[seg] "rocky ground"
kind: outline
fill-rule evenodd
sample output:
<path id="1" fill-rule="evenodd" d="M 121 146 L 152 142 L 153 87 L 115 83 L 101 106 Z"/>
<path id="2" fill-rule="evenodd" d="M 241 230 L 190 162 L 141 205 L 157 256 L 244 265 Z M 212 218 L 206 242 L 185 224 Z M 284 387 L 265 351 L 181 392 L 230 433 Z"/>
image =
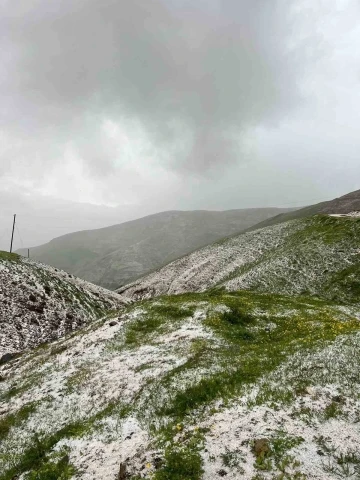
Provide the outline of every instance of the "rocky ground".
<path id="1" fill-rule="evenodd" d="M 41 264 L 15 254 L 11 255 L 0 251 L 0 358 L 7 353 L 19 352 L 27 348 L 32 348 L 40 344 L 60 337 L 102 316 L 110 310 L 117 309 L 126 304 L 126 300 L 121 299 L 119 295 L 91 284 L 55 268 Z"/>

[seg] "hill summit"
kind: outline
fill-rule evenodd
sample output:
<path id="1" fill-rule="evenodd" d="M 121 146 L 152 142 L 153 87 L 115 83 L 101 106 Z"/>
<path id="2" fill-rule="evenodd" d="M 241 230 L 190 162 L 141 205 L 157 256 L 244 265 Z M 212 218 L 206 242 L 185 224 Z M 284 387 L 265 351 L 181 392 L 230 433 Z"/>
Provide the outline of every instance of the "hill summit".
<path id="1" fill-rule="evenodd" d="M 285 212 L 260 222 L 257 224 L 246 229 L 250 231 L 269 226 L 285 222 L 290 220 L 304 218 L 319 214 L 348 214 L 352 212 L 360 211 L 360 189 L 335 199 L 309 206 L 290 212 Z"/>

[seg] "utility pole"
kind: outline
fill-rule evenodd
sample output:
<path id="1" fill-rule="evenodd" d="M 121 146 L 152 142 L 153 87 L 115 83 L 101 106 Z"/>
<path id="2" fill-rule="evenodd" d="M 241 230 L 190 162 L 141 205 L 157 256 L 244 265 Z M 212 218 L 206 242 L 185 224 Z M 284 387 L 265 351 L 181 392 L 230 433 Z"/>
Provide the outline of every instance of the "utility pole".
<path id="1" fill-rule="evenodd" d="M 30 249 L 28 247 L 28 258 L 30 258 Z"/>
<path id="2" fill-rule="evenodd" d="M 10 253 L 12 253 L 13 241 L 14 233 L 16 218 L 16 214 L 14 214 L 13 226 L 12 231 L 11 242 L 10 249 Z"/>

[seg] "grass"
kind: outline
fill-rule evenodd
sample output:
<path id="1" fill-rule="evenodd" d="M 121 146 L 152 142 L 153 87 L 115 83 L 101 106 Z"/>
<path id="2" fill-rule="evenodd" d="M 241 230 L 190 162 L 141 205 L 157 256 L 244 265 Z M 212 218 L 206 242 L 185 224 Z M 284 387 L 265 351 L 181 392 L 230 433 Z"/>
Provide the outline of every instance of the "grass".
<path id="1" fill-rule="evenodd" d="M 71 478 L 78 472 L 75 468 L 70 462 L 69 456 L 66 450 L 64 448 L 63 450 L 54 454 L 48 456 L 46 455 L 44 456 L 44 460 L 41 464 L 37 469 L 25 474 L 25 480 L 66 480 Z"/>
<path id="2" fill-rule="evenodd" d="M 15 413 L 10 414 L 0 419 L 0 442 L 2 442 L 7 436 L 12 427 L 18 427 L 27 420 L 32 413 L 36 410 L 37 402 L 33 402 L 24 405 Z"/>
<path id="3" fill-rule="evenodd" d="M 82 385 L 86 383 L 87 379 L 89 379 L 93 371 L 91 367 L 90 362 L 89 364 L 83 365 L 77 370 L 76 369 L 75 373 L 68 377 L 66 381 L 66 385 L 65 389 L 67 394 L 72 393 L 81 389 Z"/>
<path id="4" fill-rule="evenodd" d="M 115 414 L 120 418 L 126 417 L 131 407 L 122 405 L 121 402 L 114 401 L 110 403 L 103 409 L 87 419 L 70 423 L 54 433 L 49 435 L 43 435 L 35 434 L 33 437 L 29 447 L 22 452 L 10 468 L 0 474 L 0 480 L 11 480 L 26 472 L 29 476 L 25 477 L 30 480 L 50 480 L 58 478 L 62 480 L 68 479 L 74 474 L 75 470 L 71 465 L 67 456 L 62 454 L 55 462 L 52 456 L 53 449 L 63 438 L 80 438 L 94 429 L 99 428 L 101 420 L 111 415 Z M 61 472 L 62 475 L 66 473 L 69 476 L 55 476 Z"/>
<path id="5" fill-rule="evenodd" d="M 357 255 L 357 263 L 339 271 L 333 275 L 324 285 L 323 288 L 324 292 L 334 300 L 343 303 L 359 303 L 360 299 L 360 255 Z"/>
<path id="6" fill-rule="evenodd" d="M 140 317 L 130 321 L 126 328 L 125 332 L 124 343 L 115 339 L 111 345 L 111 350 L 120 351 L 125 347 L 134 348 L 142 345 L 151 343 L 155 334 L 160 335 L 166 333 L 186 318 L 192 315 L 194 311 L 194 307 L 173 304 L 171 299 L 162 296 L 160 301 L 154 304 L 150 301 L 139 302 L 134 306 L 128 307 L 127 311 L 128 315 L 139 309 L 143 309 L 144 313 Z"/>
<path id="7" fill-rule="evenodd" d="M 37 435 L 34 435 L 30 446 L 24 450 L 14 466 L 11 467 L 4 472 L 0 473 L 0 480 L 11 480 L 19 476 L 24 473 L 28 472 L 29 477 L 32 480 L 38 478 L 34 475 L 40 471 L 39 475 L 47 468 L 46 465 L 49 464 L 49 456 L 54 446 L 63 438 L 68 436 L 72 433 L 70 427 L 66 427 L 50 436 L 41 438 Z M 46 477 L 42 476 L 38 477 L 45 480 Z"/>
<path id="8" fill-rule="evenodd" d="M 211 308 L 204 324 L 226 343 L 217 346 L 207 339 L 198 339 L 191 343 L 186 362 L 170 371 L 160 379 L 151 382 L 147 387 L 148 408 L 155 408 L 153 416 L 158 419 L 163 418 L 169 427 L 168 441 L 171 445 L 167 452 L 173 451 L 174 458 L 178 458 L 177 446 L 172 443 L 176 425 L 190 424 L 207 414 L 209 405 L 221 398 L 225 402 L 243 393 L 247 387 L 257 382 L 299 352 L 312 352 L 329 344 L 340 335 L 352 334 L 360 329 L 360 325 L 357 320 L 337 311 L 337 307 L 320 299 L 303 296 L 293 297 L 269 294 L 256 294 L 249 292 L 235 292 L 213 291 L 209 294 L 187 294 L 167 298 L 168 302 L 173 302 L 174 306 L 192 304 L 194 300 Z M 263 467 L 278 471 L 278 476 L 273 478 L 304 478 L 295 459 L 287 452 L 301 443 L 303 439 L 279 433 L 271 442 L 271 455 L 263 459 Z M 261 389 L 255 403 L 260 404 L 268 401 L 290 403 L 299 395 L 303 394 L 312 381 L 301 376 L 286 390 L 278 388 Z M 185 475 L 175 461 L 164 477 L 170 480 L 181 478 L 198 478 Z M 228 311 L 221 313 L 211 309 L 219 304 L 228 306 Z M 180 378 L 193 378 L 191 382 L 179 389 Z M 222 460 L 229 465 L 237 459 L 230 454 Z M 155 435 L 161 436 L 161 428 L 152 430 Z M 205 368 L 205 373 L 198 377 L 197 370 Z M 266 326 L 270 323 L 275 327 L 269 332 Z M 219 371 L 212 372 L 212 365 L 219 367 Z"/>
<path id="9" fill-rule="evenodd" d="M 266 447 L 260 452 L 254 453 L 255 457 L 255 468 L 261 471 L 276 472 L 280 475 L 276 478 L 284 479 L 307 478 L 297 469 L 300 467 L 300 463 L 296 461 L 295 457 L 289 454 L 290 451 L 305 441 L 302 437 L 291 436 L 282 431 L 278 431 L 273 433 L 272 437 L 268 440 L 263 440 Z"/>
<path id="10" fill-rule="evenodd" d="M 331 439 L 320 436 L 315 437 L 315 441 L 325 457 L 322 463 L 322 467 L 325 473 L 329 473 L 336 476 L 338 478 L 359 478 L 360 474 L 360 455 L 357 449 L 349 449 L 345 452 L 339 452 L 332 446 Z"/>
<path id="11" fill-rule="evenodd" d="M 178 354 L 184 359 L 158 377 L 145 379 L 129 405 L 113 402 L 97 413 L 77 422 L 71 423 L 49 436 L 38 436 L 36 441 L 37 449 L 32 445 L 22 453 L 14 466 L 0 476 L 0 480 L 9 480 L 28 471 L 43 475 L 47 470 L 56 472 L 60 461 L 65 461 L 66 457 L 52 458 L 53 448 L 61 439 L 79 437 L 103 427 L 103 419 L 113 416 L 123 418 L 131 413 L 147 424 L 155 445 L 164 452 L 162 462 L 154 472 L 154 480 L 199 480 L 203 472 L 201 453 L 204 432 L 192 433 L 186 428 L 211 414 L 215 401 L 221 399 L 225 405 L 256 383 L 261 387 L 253 405 L 271 401 L 289 403 L 304 393 L 313 380 L 313 376 L 299 369 L 299 375 L 290 380 L 285 390 L 265 383 L 260 385 L 259 380 L 271 374 L 281 365 L 301 353 L 301 358 L 327 346 L 339 336 L 346 338 L 360 329 L 360 323 L 331 302 L 305 296 L 291 297 L 272 294 L 257 294 L 250 292 L 227 292 L 220 290 L 199 294 L 189 294 L 160 298 L 155 301 L 145 301 L 128 308 L 129 322 L 124 325 L 123 344 L 131 348 L 158 340 L 160 335 L 178 328 L 198 308 L 207 312 L 206 320 L 199 320 L 199 324 L 209 335 L 192 340 L 186 339 L 166 344 L 166 352 Z M 256 460 L 259 472 L 276 470 L 277 478 L 303 478 L 291 453 L 301 440 L 278 432 L 269 439 L 270 453 Z M 68 389 L 79 389 L 91 376 L 91 366 L 86 365 L 68 378 Z M 235 450 L 227 450 L 222 457 L 224 466 L 236 469 L 241 474 L 241 455 Z M 329 419 L 339 414 L 341 403 L 334 400 L 336 405 L 330 404 L 323 416 Z M 152 366 L 148 361 L 136 369 L 137 373 Z M 140 308 L 144 312 L 131 319 L 131 313 Z M 107 356 L 117 355 L 116 351 L 105 350 Z M 56 352 L 49 351 L 48 360 L 62 351 Z M 72 471 L 71 464 L 65 464 L 64 471 Z M 33 479 L 57 478 L 39 476 Z M 288 477 L 289 472 L 294 472 L 294 477 Z M 353 375 L 359 375 L 353 368 Z M 112 345 L 113 338 L 107 343 Z M 271 331 L 266 327 L 272 325 Z"/>
<path id="12" fill-rule="evenodd" d="M 337 218 L 324 215 L 318 215 L 308 218 L 291 223 L 286 226 L 286 231 L 279 236 L 279 244 L 257 256 L 254 261 L 250 261 L 233 271 L 219 282 L 218 287 L 235 278 L 242 277 L 250 289 L 254 291 L 274 292 L 297 295 L 301 293 L 308 295 L 313 295 L 343 303 L 348 302 L 359 303 L 359 293 L 360 289 L 358 275 L 360 268 L 360 255 L 355 254 L 360 243 L 360 220 L 356 218 Z"/>
<path id="13" fill-rule="evenodd" d="M 165 446 L 164 455 L 160 467 L 156 471 L 153 477 L 154 480 L 199 480 L 202 478 L 203 470 L 200 452 L 203 448 L 203 441 L 205 430 L 198 429 L 192 432 L 182 432 L 182 425 L 179 424 L 175 425 L 169 425 L 165 428 L 160 429 L 159 436 L 161 439 L 160 444 Z M 174 438 L 174 432 L 182 434 L 180 439 Z"/>
<path id="14" fill-rule="evenodd" d="M 13 398 L 20 395 L 28 390 L 35 385 L 39 384 L 45 372 L 34 371 L 34 372 L 27 375 L 23 383 L 18 383 L 14 385 L 7 390 L 0 393 L 0 401 L 7 402 Z"/>
<path id="15" fill-rule="evenodd" d="M 138 346 L 142 344 L 147 343 L 151 334 L 158 330 L 162 326 L 163 322 L 161 317 L 153 316 L 147 316 L 142 319 L 130 324 L 126 330 L 125 337 L 125 345 L 133 347 Z"/>
<path id="16" fill-rule="evenodd" d="M 11 253 L 3 251 L 0 251 L 0 260 L 12 261 L 13 262 L 18 262 L 21 260 L 21 256 L 15 253 Z"/>
<path id="17" fill-rule="evenodd" d="M 154 480 L 197 480 L 201 478 L 203 472 L 201 458 L 198 452 L 189 446 L 177 449 L 169 448 L 165 450 L 164 461 L 165 465 L 156 472 L 154 476 Z"/>
<path id="18" fill-rule="evenodd" d="M 305 244 L 309 244 L 313 242 L 323 242 L 327 244 L 343 243 L 348 246 L 358 241 L 359 233 L 360 219 L 348 217 L 349 218 L 343 218 L 331 217 L 327 215 L 316 215 L 305 220 L 307 226 L 295 235 L 298 243 Z"/>
<path id="19" fill-rule="evenodd" d="M 228 342 L 227 348 L 217 349 L 215 352 L 210 344 L 202 350 L 201 360 L 207 359 L 223 367 L 221 371 L 204 378 L 182 390 L 176 392 L 169 403 L 160 407 L 158 414 L 172 416 L 181 421 L 185 416 L 203 405 L 207 405 L 218 398 L 229 398 L 240 393 L 244 386 L 255 382 L 267 373 L 272 371 L 289 357 L 298 351 L 307 350 L 317 345 L 334 339 L 341 333 L 351 332 L 360 328 L 359 322 L 355 320 L 344 321 L 336 320 L 324 302 L 308 299 L 303 303 L 303 297 L 297 305 L 295 298 L 290 301 L 293 308 L 297 307 L 297 311 L 286 317 L 277 317 L 274 310 L 272 315 L 268 316 L 266 322 L 270 321 L 278 326 L 270 335 L 264 327 L 247 331 L 244 326 L 259 327 L 259 321 L 254 319 L 249 313 L 256 306 L 261 305 L 264 310 L 269 302 L 279 310 L 279 305 L 275 301 L 282 300 L 278 296 L 264 295 L 256 295 L 244 292 L 224 298 L 230 309 L 230 313 L 210 315 L 204 323 L 218 335 Z M 193 358 L 180 368 L 184 369 L 193 368 L 198 359 Z M 318 323 L 314 324 L 310 306 L 317 309 L 318 313 L 317 317 Z M 283 302 L 287 303 L 290 299 L 282 298 Z M 172 376 L 177 374 L 173 371 Z"/>
<path id="20" fill-rule="evenodd" d="M 245 460 L 240 450 L 229 450 L 226 446 L 225 449 L 225 453 L 221 454 L 222 461 L 224 466 L 230 468 L 235 469 L 241 474 L 245 473 L 244 469 L 242 468 L 240 464 L 245 462 Z"/>

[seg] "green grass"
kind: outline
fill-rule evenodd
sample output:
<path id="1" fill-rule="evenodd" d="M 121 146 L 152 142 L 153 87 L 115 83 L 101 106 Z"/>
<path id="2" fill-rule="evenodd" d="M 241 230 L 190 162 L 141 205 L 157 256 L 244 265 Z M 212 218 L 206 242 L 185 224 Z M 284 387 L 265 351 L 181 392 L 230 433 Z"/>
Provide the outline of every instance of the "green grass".
<path id="1" fill-rule="evenodd" d="M 194 312 L 195 308 L 188 306 L 181 306 L 175 305 L 168 301 L 163 298 L 163 303 L 159 304 L 152 305 L 150 310 L 152 314 L 158 315 L 165 319 L 172 320 L 185 319 L 183 318 L 191 316 Z"/>
<path id="2" fill-rule="evenodd" d="M 130 324 L 126 330 L 125 337 L 125 344 L 132 347 L 147 343 L 151 334 L 158 330 L 162 326 L 163 322 L 161 317 L 152 316 L 148 316 Z"/>
<path id="3" fill-rule="evenodd" d="M 182 472 L 181 455 L 178 451 L 178 445 L 174 440 L 177 425 L 191 425 L 209 414 L 209 405 L 221 398 L 226 405 L 227 401 L 245 392 L 247 388 L 272 372 L 298 352 L 311 353 L 328 345 L 340 335 L 350 335 L 360 330 L 359 321 L 337 310 L 336 304 L 316 298 L 304 296 L 293 297 L 271 294 L 256 294 L 252 292 L 227 292 L 214 290 L 208 293 L 178 295 L 165 299 L 175 307 L 203 303 L 211 309 L 203 324 L 224 342 L 219 345 L 208 339 L 197 339 L 190 344 L 186 361 L 146 386 L 146 408 L 153 409 L 152 418 L 157 419 L 159 427 L 153 427 L 152 432 L 156 438 L 162 437 L 166 430 L 168 464 L 154 477 L 169 480 L 201 478 L 201 473 Z M 280 433 L 271 440 L 271 456 L 262 460 L 264 464 L 258 467 L 278 471 L 276 478 L 304 478 L 295 459 L 288 452 L 303 441 L 299 438 L 293 438 Z M 313 380 L 300 377 L 286 390 L 262 387 L 254 404 L 275 402 L 290 403 L 299 395 L 304 393 Z M 197 471 L 201 472 L 200 454 L 194 450 L 190 464 L 200 465 Z M 194 379 L 179 389 L 179 383 L 183 377 Z M 211 310 L 218 305 L 227 305 L 228 312 Z M 237 459 L 229 454 L 223 461 L 229 463 Z M 154 333 L 163 327 L 153 325 L 150 330 Z M 144 309 L 151 305 L 151 301 L 141 303 Z M 270 333 L 266 327 L 270 322 L 273 326 Z M 202 376 L 197 376 L 198 369 L 204 369 Z M 189 443 L 184 439 L 181 444 L 185 448 Z M 217 366 L 217 371 L 212 371 L 213 364 Z M 238 465 L 239 476 L 242 467 Z"/>
<path id="4" fill-rule="evenodd" d="M 208 293 L 163 297 L 128 307 L 127 314 L 139 308 L 145 312 L 126 323 L 122 337 L 123 346 L 132 348 L 150 342 L 157 342 L 159 335 L 178 329 L 197 307 L 208 311 L 206 320 L 199 321 L 211 336 L 176 342 L 175 346 L 169 344 L 166 349 L 183 357 L 184 361 L 158 377 L 146 379 L 129 406 L 114 401 L 99 412 L 81 421 L 72 423 L 49 436 L 37 436 L 35 443 L 19 455 L 15 465 L 0 475 L 0 480 L 9 480 L 28 471 L 40 476 L 29 479 L 52 479 L 58 472 L 58 465 L 66 457 L 52 458 L 53 448 L 61 439 L 79 437 L 102 427 L 104 419 L 110 416 L 123 418 L 131 413 L 149 427 L 154 445 L 164 452 L 161 463 L 154 473 L 154 480 L 199 480 L 202 475 L 201 450 L 203 446 L 203 432 L 197 434 L 187 433 L 186 427 L 195 425 L 213 412 L 214 402 L 222 398 L 224 404 L 242 394 L 255 383 L 269 375 L 299 352 L 305 355 L 326 347 L 339 336 L 348 338 L 360 329 L 359 321 L 344 313 L 333 303 L 305 296 L 294 297 L 271 294 L 258 294 L 251 292 L 231 292 L 214 290 Z M 289 471 L 294 471 L 294 478 L 303 478 L 290 451 L 298 445 L 299 440 L 278 432 L 269 439 L 271 453 L 258 461 L 258 472 L 275 470 L 286 479 Z M 254 406 L 271 401 L 288 403 L 304 393 L 314 378 L 300 371 L 299 377 L 290 382 L 285 390 L 264 384 L 254 400 Z M 86 365 L 68 379 L 68 389 L 79 389 L 91 374 L 90 366 Z M 236 451 L 226 451 L 223 458 L 224 465 L 230 468 L 238 468 L 239 476 L 242 468 Z M 322 414 L 325 419 L 339 415 L 340 403 L 336 402 Z M 147 363 L 137 368 L 137 373 L 152 366 Z M 107 356 L 117 355 L 116 351 L 105 349 Z M 72 471 L 73 466 L 64 464 L 64 471 Z M 47 349 L 46 358 L 52 358 L 51 350 Z M 3 428 L 4 432 L 10 428 L 7 423 Z M 114 338 L 108 342 L 113 346 Z M 272 325 L 270 332 L 266 327 Z"/>
<path id="5" fill-rule="evenodd" d="M 37 469 L 32 471 L 25 475 L 25 480 L 66 480 L 72 478 L 77 472 L 76 468 L 70 463 L 69 454 L 64 450 L 48 456 L 44 455 L 44 460 L 41 464 Z"/>
<path id="6" fill-rule="evenodd" d="M 179 424 L 176 429 L 169 427 L 161 431 L 162 440 L 166 446 L 160 468 L 157 469 L 153 478 L 155 480 L 200 480 L 203 474 L 202 461 L 200 453 L 203 447 L 203 437 L 204 431 L 199 430 L 194 433 L 188 432 L 181 441 L 176 441 L 173 437 L 174 431 L 181 431 L 181 427 Z"/>
<path id="7" fill-rule="evenodd" d="M 245 387 L 272 371 L 298 351 L 309 351 L 334 340 L 340 334 L 346 334 L 359 330 L 360 326 L 359 321 L 350 318 L 346 321 L 340 319 L 328 304 L 321 300 L 303 297 L 288 297 L 266 294 L 254 294 L 250 292 L 239 292 L 219 297 L 209 296 L 205 294 L 197 295 L 198 300 L 226 304 L 231 311 L 226 313 L 216 313 L 209 315 L 205 322 L 206 326 L 214 331 L 215 335 L 227 342 L 227 347 L 216 348 L 211 342 L 200 342 L 200 351 L 192 353 L 184 364 L 171 371 L 151 387 L 150 397 L 155 398 L 159 393 L 158 389 L 167 390 L 170 397 L 168 401 L 158 406 L 157 415 L 170 417 L 177 421 L 182 421 L 187 415 L 219 398 L 231 398 L 241 393 Z M 208 367 L 209 373 L 183 389 L 176 388 L 176 378 L 181 376 L 184 372 L 194 371 L 201 366 Z M 295 391 L 283 393 L 291 399 L 297 395 L 295 389 L 306 388 L 300 384 L 293 387 Z M 254 310 L 262 310 L 268 315 L 262 320 L 253 315 Z M 269 333 L 265 327 L 269 321 L 277 326 Z M 221 367 L 219 372 L 211 373 L 211 364 Z M 276 315 L 287 309 L 291 310 L 288 316 Z M 175 303 L 182 301 L 180 297 L 172 297 Z M 316 312 L 316 321 L 312 312 Z M 184 298 L 189 301 L 189 294 Z"/>
<path id="8" fill-rule="evenodd" d="M 359 237 L 360 223 L 360 219 L 348 217 L 341 218 L 335 217 L 331 217 L 327 215 L 317 215 L 306 220 L 307 226 L 296 234 L 296 242 L 303 245 L 320 242 L 327 244 L 344 243 L 344 246 L 353 244 L 358 241 Z"/>
<path id="9" fill-rule="evenodd" d="M 229 450 L 226 446 L 225 449 L 225 453 L 221 454 L 222 461 L 224 466 L 230 468 L 235 468 L 238 472 L 242 474 L 246 472 L 244 470 L 241 466 L 242 463 L 244 463 L 245 459 L 242 454 L 240 450 L 236 449 L 237 450 Z"/>
<path id="10" fill-rule="evenodd" d="M 29 472 L 29 476 L 25 477 L 30 480 L 50 480 L 58 478 L 64 480 L 72 477 L 75 471 L 69 462 L 67 455 L 63 455 L 54 462 L 52 452 L 55 445 L 65 438 L 80 438 L 94 429 L 100 428 L 101 420 L 111 415 L 115 414 L 120 418 L 124 417 L 130 412 L 131 406 L 125 406 L 119 402 L 114 401 L 110 403 L 103 409 L 87 419 L 70 423 L 54 433 L 49 435 L 34 435 L 29 447 L 21 452 L 16 460 L 12 459 L 12 466 L 4 472 L 0 472 L 0 480 L 12 480 L 25 472 Z M 69 475 L 65 476 L 56 477 L 60 472 Z"/>
<path id="11" fill-rule="evenodd" d="M 0 442 L 4 441 L 12 427 L 18 427 L 29 418 L 29 416 L 36 410 L 37 402 L 33 402 L 24 405 L 15 413 L 10 414 L 0 419 Z"/>
<path id="12" fill-rule="evenodd" d="M 21 260 L 21 256 L 15 253 L 11 253 L 3 251 L 0 251 L 0 260 L 4 260 L 8 261 L 17 262 Z"/>
<path id="13" fill-rule="evenodd" d="M 219 288 L 228 281 L 252 272 L 256 272 L 249 286 L 253 291 L 275 292 L 287 294 L 302 294 L 311 295 L 344 303 L 348 302 L 359 303 L 360 283 L 359 285 L 360 255 L 355 254 L 360 244 L 360 220 L 356 218 L 337 218 L 324 215 L 317 216 L 296 221 L 285 226 L 286 230 L 280 235 L 280 244 L 258 256 L 253 262 L 249 262 L 231 272 L 227 277 L 222 279 L 217 286 Z"/>
<path id="14" fill-rule="evenodd" d="M 0 392 L 0 401 L 8 402 L 8 401 L 17 396 L 19 396 L 30 389 L 35 385 L 39 384 L 42 379 L 44 372 L 33 371 L 35 372 L 29 374 L 24 379 L 23 383 L 17 383 L 9 388 L 10 389 Z"/>
<path id="15" fill-rule="evenodd" d="M 154 305 L 152 301 L 145 301 L 139 302 L 134 306 L 128 307 L 125 313 L 131 313 L 141 308 L 146 312 L 137 319 L 130 321 L 125 330 L 125 336 L 123 340 L 115 339 L 111 344 L 110 349 L 117 351 L 121 351 L 124 347 L 134 348 L 142 345 L 151 343 L 159 335 L 164 334 L 173 328 L 186 318 L 192 315 L 194 311 L 194 307 L 181 305 L 174 303 L 166 297 L 162 297 Z"/>
<path id="16" fill-rule="evenodd" d="M 176 450 L 169 448 L 165 451 L 164 462 L 165 460 L 165 465 L 156 472 L 154 476 L 154 480 L 197 480 L 201 478 L 203 472 L 201 459 L 197 451 L 193 450 L 189 447 Z"/>
<path id="17" fill-rule="evenodd" d="M 273 473 L 277 472 L 278 476 L 272 478 L 287 479 L 306 479 L 306 476 L 299 471 L 300 463 L 289 452 L 294 448 L 305 442 L 304 438 L 292 436 L 283 431 L 277 431 L 272 434 L 271 438 L 264 440 L 266 447 L 263 451 L 257 454 L 254 451 L 255 460 L 254 465 L 256 469 Z"/>
<path id="18" fill-rule="evenodd" d="M 323 289 L 325 293 L 333 298 L 333 300 L 343 303 L 360 303 L 360 255 L 357 255 L 356 261 L 358 262 L 336 273 L 324 284 Z"/>
<path id="19" fill-rule="evenodd" d="M 71 436 L 72 431 L 70 425 L 52 435 L 47 437 L 42 438 L 36 435 L 33 438 L 30 446 L 22 452 L 21 456 L 17 459 L 16 464 L 8 469 L 7 471 L 0 473 L 0 480 L 11 480 L 26 472 L 34 476 L 27 478 L 36 479 L 35 473 L 43 471 L 47 468 L 46 466 L 49 462 L 49 456 L 54 446 L 63 438 Z M 39 479 L 44 480 L 48 477 L 40 476 Z M 49 475 L 49 479 L 54 478 Z"/>
<path id="20" fill-rule="evenodd" d="M 84 385 L 93 372 L 90 362 L 87 364 L 83 365 L 71 375 L 67 378 L 65 388 L 67 394 L 72 393 L 81 389 L 82 385 Z"/>

